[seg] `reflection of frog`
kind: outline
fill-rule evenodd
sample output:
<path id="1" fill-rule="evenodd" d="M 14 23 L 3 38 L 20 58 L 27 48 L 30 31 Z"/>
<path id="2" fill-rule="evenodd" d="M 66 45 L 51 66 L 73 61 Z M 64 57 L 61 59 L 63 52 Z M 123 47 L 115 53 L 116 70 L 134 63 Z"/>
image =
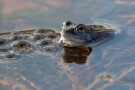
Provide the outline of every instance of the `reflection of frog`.
<path id="1" fill-rule="evenodd" d="M 77 47 L 72 47 L 64 46 L 62 50 L 62 57 L 64 62 L 69 63 L 76 62 L 74 63 L 80 64 L 84 64 L 86 62 L 87 58 L 90 54 L 92 52 L 92 48 L 89 48 L 89 51 L 88 49 L 87 51 L 88 48 Z"/>
<path id="2" fill-rule="evenodd" d="M 101 42 L 114 36 L 115 36 L 115 30 L 110 29 L 106 29 L 104 26 L 100 25 L 89 25 L 79 24 L 75 24 L 70 21 L 67 21 L 62 24 L 62 29 L 63 29 L 60 34 L 61 34 L 61 39 L 60 37 L 59 43 L 63 44 L 67 44 L 71 46 L 79 46 L 90 47 L 95 45 Z"/>

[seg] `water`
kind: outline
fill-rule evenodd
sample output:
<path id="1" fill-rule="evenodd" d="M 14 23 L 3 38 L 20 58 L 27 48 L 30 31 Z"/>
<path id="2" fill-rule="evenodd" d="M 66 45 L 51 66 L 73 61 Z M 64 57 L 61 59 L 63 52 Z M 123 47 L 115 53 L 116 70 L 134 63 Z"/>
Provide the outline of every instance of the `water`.
<path id="1" fill-rule="evenodd" d="M 52 0 L 54 1 L 45 0 L 47 1 L 39 0 L 38 1 L 32 0 L 28 1 L 14 0 L 10 1 L 6 0 L 0 0 L 0 28 L 1 26 L 0 32 L 6 32 L 15 30 L 19 30 L 39 28 L 49 28 L 53 29 L 57 32 L 61 32 L 61 26 L 62 22 L 66 20 L 70 20 L 77 23 L 90 24 L 102 24 L 112 28 L 117 28 L 122 31 L 116 38 L 112 40 L 91 48 L 91 52 L 87 52 L 83 49 L 85 53 L 80 54 L 84 57 L 79 57 L 85 60 L 79 64 L 75 63 L 66 63 L 66 57 L 69 58 L 69 57 L 77 59 L 79 54 L 76 54 L 77 52 L 82 53 L 78 49 L 74 48 L 73 52 L 71 47 L 68 49 L 70 53 L 63 53 L 68 47 L 50 52 L 43 51 L 37 50 L 32 50 L 26 54 L 27 53 L 23 53 L 19 54 L 19 59 L 15 60 L 0 60 L 0 86 L 2 90 L 112 90 L 116 89 L 130 90 L 134 90 L 135 76 L 134 69 L 135 71 L 135 63 L 134 59 L 135 55 L 134 44 L 135 44 L 134 37 L 135 12 L 134 10 L 135 6 L 135 0 L 126 1 L 128 0 L 87 0 L 83 1 L 79 0 L 69 1 L 71 0 L 64 1 L 60 0 L 58 1 Z M 1 54 L 0 58 L 2 58 Z"/>

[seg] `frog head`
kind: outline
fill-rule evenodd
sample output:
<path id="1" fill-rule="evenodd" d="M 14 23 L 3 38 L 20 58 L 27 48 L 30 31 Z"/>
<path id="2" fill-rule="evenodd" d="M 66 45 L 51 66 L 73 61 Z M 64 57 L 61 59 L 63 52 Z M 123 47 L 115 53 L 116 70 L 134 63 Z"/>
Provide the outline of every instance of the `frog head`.
<path id="1" fill-rule="evenodd" d="M 87 28 L 87 26 L 83 24 L 75 24 L 70 21 L 67 21 L 63 23 L 62 26 L 62 31 L 60 32 L 61 36 L 60 41 L 59 39 L 59 43 L 62 43 L 67 44 L 71 46 L 83 46 L 88 42 L 92 42 L 92 38 L 89 28 Z"/>

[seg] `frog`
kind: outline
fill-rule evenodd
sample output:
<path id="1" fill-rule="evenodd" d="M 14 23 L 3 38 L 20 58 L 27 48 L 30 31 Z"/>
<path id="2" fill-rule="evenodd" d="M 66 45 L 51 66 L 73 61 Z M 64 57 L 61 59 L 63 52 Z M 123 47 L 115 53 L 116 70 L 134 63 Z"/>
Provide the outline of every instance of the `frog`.
<path id="1" fill-rule="evenodd" d="M 73 47 L 77 46 L 86 47 L 92 47 L 103 42 L 104 41 L 105 41 L 113 37 L 115 37 L 116 33 L 116 30 L 110 29 L 107 28 L 102 25 L 90 25 L 80 24 L 74 23 L 70 21 L 66 21 L 62 23 L 62 31 L 60 33 L 61 36 L 59 40 L 58 41 L 59 44 L 62 45 L 67 45 Z"/>

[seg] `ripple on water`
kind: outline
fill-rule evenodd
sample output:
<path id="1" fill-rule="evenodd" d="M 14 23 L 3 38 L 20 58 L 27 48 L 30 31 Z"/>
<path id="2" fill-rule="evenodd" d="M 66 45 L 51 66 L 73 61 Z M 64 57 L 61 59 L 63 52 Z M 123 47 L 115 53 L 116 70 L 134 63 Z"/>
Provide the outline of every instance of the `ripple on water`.
<path id="1" fill-rule="evenodd" d="M 135 39 L 135 29 L 133 28 L 128 28 L 127 33 L 128 36 L 134 39 Z"/>

